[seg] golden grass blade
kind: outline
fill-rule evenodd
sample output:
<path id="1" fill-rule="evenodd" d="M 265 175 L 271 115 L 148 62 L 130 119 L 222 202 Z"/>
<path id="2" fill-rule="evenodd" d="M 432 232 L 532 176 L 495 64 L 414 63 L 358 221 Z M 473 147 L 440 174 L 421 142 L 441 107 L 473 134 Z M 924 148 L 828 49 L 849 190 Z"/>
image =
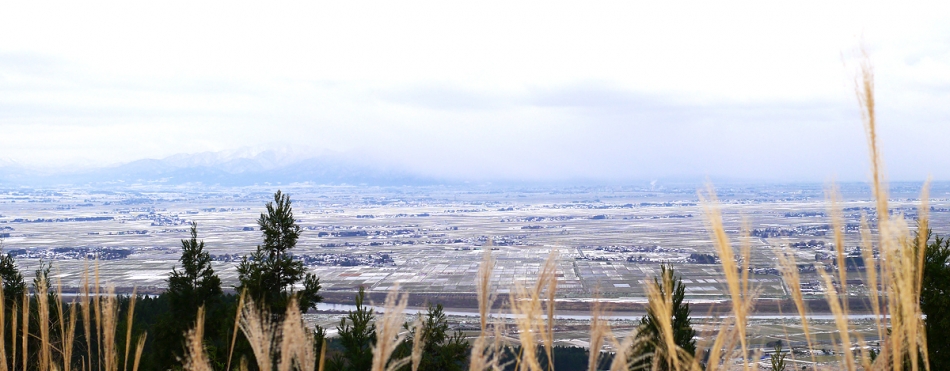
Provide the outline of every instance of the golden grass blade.
<path id="1" fill-rule="evenodd" d="M 131 348 L 131 344 L 132 326 L 134 317 L 135 305 L 137 297 L 137 288 L 133 288 L 133 291 L 130 300 L 128 312 L 127 317 L 127 326 L 125 350 L 123 370 L 127 370 L 129 353 Z"/>
<path id="2" fill-rule="evenodd" d="M 104 363 L 103 345 L 103 333 L 102 302 L 100 292 L 100 280 L 98 258 L 97 256 L 94 267 L 94 285 L 95 295 L 93 296 L 94 316 L 96 323 L 96 328 L 98 343 L 97 349 L 99 360 L 98 364 L 101 371 Z M 106 371 L 112 371 L 107 368 Z"/>
<path id="3" fill-rule="evenodd" d="M 495 296 L 491 289 L 491 276 L 495 265 L 495 261 L 492 255 L 492 243 L 490 238 L 483 248 L 482 258 L 477 275 L 476 292 L 477 296 L 480 320 L 480 331 L 478 336 L 473 343 L 470 358 L 469 371 L 480 371 L 490 367 L 492 363 L 491 359 L 494 353 L 489 347 L 487 338 L 488 334 L 487 324 L 489 319 L 489 313 L 495 299 Z"/>
<path id="4" fill-rule="evenodd" d="M 18 310 L 16 301 L 11 308 L 11 342 L 12 340 L 11 349 L 11 357 L 12 361 L 11 370 L 16 370 L 17 362 L 17 338 L 18 322 L 17 318 Z"/>
<path id="5" fill-rule="evenodd" d="M 801 281 L 797 262 L 794 254 L 787 254 L 784 252 L 777 252 L 776 255 L 779 261 L 780 271 L 797 309 L 803 328 L 805 338 L 809 350 L 814 349 L 807 313 L 807 309 L 803 299 L 803 294 L 801 290 Z M 814 355 L 810 350 L 811 362 L 816 364 Z"/>
<path id="6" fill-rule="evenodd" d="M 194 327 L 186 333 L 186 341 L 185 341 L 187 352 L 184 359 L 183 369 L 186 371 L 213 371 L 204 349 L 203 341 L 204 337 L 204 307 L 202 306 L 198 309 L 196 322 Z"/>
<path id="7" fill-rule="evenodd" d="M 80 297 L 82 301 L 81 306 L 83 324 L 87 353 L 85 370 L 92 371 L 92 339 L 91 330 L 92 326 L 91 319 L 91 305 L 89 273 L 88 260 L 84 264 L 82 279 L 82 283 L 80 286 Z"/>
<path id="8" fill-rule="evenodd" d="M 399 294 L 398 289 L 398 284 L 395 284 L 387 295 L 385 303 L 385 312 L 381 319 L 377 321 L 376 330 L 377 343 L 373 347 L 373 358 L 371 367 L 371 371 L 390 371 L 398 369 L 408 363 L 410 359 L 400 359 L 394 360 L 390 358 L 398 345 L 403 340 L 404 335 L 399 332 L 404 320 L 404 312 L 407 305 L 408 298 L 407 294 Z"/>
<path id="9" fill-rule="evenodd" d="M 724 228 L 716 196 L 711 184 L 707 185 L 708 198 L 699 193 L 700 198 L 706 217 L 707 224 L 718 253 L 726 280 L 735 319 L 735 326 L 741 347 L 742 356 L 744 364 L 749 365 L 748 350 L 746 335 L 746 319 L 751 299 L 748 295 L 747 277 L 748 269 L 742 269 L 742 279 L 739 273 L 740 268 L 736 264 L 735 254 Z M 746 257 L 743 264 L 744 268 L 749 263 Z"/>
<path id="10" fill-rule="evenodd" d="M 67 329 L 63 336 L 63 371 L 71 371 L 72 367 L 73 348 L 74 348 L 76 332 L 77 318 L 78 314 L 76 308 L 75 298 L 70 308 L 69 322 L 67 326 Z"/>
<path id="11" fill-rule="evenodd" d="M 609 327 L 603 317 L 603 308 L 599 299 L 595 298 L 592 307 L 592 314 L 590 326 L 590 339 L 589 348 L 588 371 L 596 371 L 598 365 L 600 353 L 606 336 L 609 331 Z"/>
<path id="12" fill-rule="evenodd" d="M 62 342 L 62 349 L 60 349 L 61 356 L 63 357 L 63 371 L 70 371 L 71 367 L 69 360 L 71 359 L 72 351 L 72 340 L 70 339 L 74 334 L 74 328 L 70 327 L 67 334 L 67 320 L 65 316 L 63 307 L 62 284 L 61 278 L 57 277 L 56 294 L 57 299 L 56 304 L 60 333 L 60 339 Z M 0 321 L 2 321 L 2 315 L 0 315 Z M 0 333 L 2 333 L 2 328 L 0 328 Z M 74 327 L 74 322 L 71 323 Z"/>
<path id="13" fill-rule="evenodd" d="M 325 365 L 326 353 L 327 345 L 327 341 L 323 341 L 322 343 L 320 357 L 318 368 L 318 371 L 324 371 Z"/>
<path id="14" fill-rule="evenodd" d="M 869 289 L 869 293 L 872 310 L 879 340 L 884 340 L 886 329 L 882 322 L 881 305 L 881 299 L 880 294 L 884 284 L 878 280 L 878 275 L 881 268 L 874 257 L 874 252 L 871 231 L 866 216 L 862 215 L 860 232 L 861 238 L 861 248 L 862 258 L 865 262 L 866 268 L 865 272 L 867 281 L 866 285 Z"/>
<path id="15" fill-rule="evenodd" d="M 280 353 L 281 359 L 278 365 L 278 370 L 283 371 L 290 371 L 295 363 L 298 370 L 314 370 L 317 361 L 314 352 L 314 343 L 313 334 L 307 330 L 298 304 L 295 297 L 290 302 L 282 326 L 282 330 L 280 335 L 281 341 Z"/>
<path id="16" fill-rule="evenodd" d="M 537 341 L 536 334 L 540 332 L 538 323 L 542 315 L 540 307 L 540 300 L 536 290 L 529 292 L 517 281 L 510 297 L 510 303 L 515 325 L 518 330 L 518 337 L 521 344 L 521 352 L 520 356 L 516 358 L 516 369 L 532 371 L 541 371 L 542 369 L 537 359 L 536 350 Z"/>
<path id="17" fill-rule="evenodd" d="M 246 289 L 240 293 L 237 308 L 237 312 L 235 316 L 235 320 L 234 325 L 232 331 L 232 337 L 227 360 L 226 370 L 230 370 L 230 367 L 233 356 L 234 348 L 236 343 L 240 320 L 241 315 L 240 314 L 243 307 L 244 309 L 244 304 L 246 296 Z"/>
<path id="18" fill-rule="evenodd" d="M 2 279 L 0 279 L 0 371 L 8 371 L 7 357 L 5 345 L 5 320 L 6 304 L 2 288 Z M 16 309 L 11 309 L 14 311 Z M 15 337 L 15 331 L 14 334 Z"/>
<path id="19" fill-rule="evenodd" d="M 553 347 L 554 339 L 553 326 L 554 326 L 555 300 L 555 296 L 557 288 L 557 275 L 556 271 L 557 265 L 558 249 L 552 249 L 544 265 L 542 276 L 545 282 L 547 298 L 545 305 L 547 317 L 546 330 L 544 334 L 544 345 L 548 361 L 548 371 L 554 371 L 554 366 Z"/>
<path id="20" fill-rule="evenodd" d="M 29 298 L 27 290 L 24 290 L 23 297 L 23 305 L 21 306 L 22 312 L 22 323 L 21 327 L 22 333 L 21 345 L 22 355 L 22 363 L 25 369 L 28 364 L 28 353 L 29 317 L 30 298 Z"/>
<path id="21" fill-rule="evenodd" d="M 147 337 L 147 331 L 139 337 L 137 342 L 132 371 L 137 371 L 140 365 L 141 356 L 143 352 Z"/>
<path id="22" fill-rule="evenodd" d="M 250 344 L 260 371 L 270 371 L 272 366 L 271 359 L 273 343 L 275 339 L 276 326 L 272 323 L 270 314 L 262 310 L 258 310 L 252 299 L 245 302 L 243 307 L 239 309 L 239 327 L 244 334 Z"/>
<path id="23" fill-rule="evenodd" d="M 488 319 L 488 314 L 495 298 L 491 290 L 491 277 L 495 264 L 495 260 L 492 254 L 492 242 L 490 238 L 483 248 L 483 257 L 478 270 L 476 287 L 480 318 L 480 329 L 483 334 L 486 330 L 486 326 Z"/>
<path id="24" fill-rule="evenodd" d="M 37 312 L 38 318 L 40 347 L 38 357 L 39 364 L 38 365 L 40 370 L 48 370 L 51 365 L 51 347 L 49 333 L 49 316 L 48 285 L 45 276 L 40 276 L 35 287 L 35 295 L 37 299 L 38 308 Z"/>
<path id="25" fill-rule="evenodd" d="M 854 371 L 856 366 L 853 352 L 851 350 L 852 343 L 850 337 L 847 313 L 840 303 L 839 296 L 836 289 L 834 288 L 831 276 L 822 268 L 816 267 L 826 286 L 825 295 L 835 320 L 841 342 L 841 353 L 844 357 L 844 368 L 850 371 Z"/>
<path id="26" fill-rule="evenodd" d="M 116 335 L 118 320 L 118 305 L 116 296 L 113 287 L 109 286 L 107 290 L 106 294 L 103 298 L 99 298 L 100 306 L 99 310 L 102 321 L 102 329 L 100 330 L 103 340 L 101 344 L 102 354 L 102 361 L 105 371 L 118 371 L 118 351 L 116 341 Z"/>
<path id="27" fill-rule="evenodd" d="M 649 282 L 646 287 L 649 307 L 654 314 L 657 321 L 657 327 L 659 331 L 660 343 L 655 346 L 656 351 L 653 356 L 654 368 L 659 367 L 665 369 L 676 370 L 680 370 L 680 363 L 676 353 L 677 346 L 673 337 L 672 322 L 672 281 L 664 269 L 662 289 L 656 282 Z M 661 362 L 665 363 L 665 367 L 661 366 Z"/>
<path id="28" fill-rule="evenodd" d="M 839 205 L 840 195 L 836 186 L 832 184 L 826 191 L 828 202 L 828 212 L 831 217 L 836 254 L 837 260 L 838 280 L 841 291 L 840 296 L 843 298 L 841 303 L 844 313 L 849 313 L 847 287 L 847 263 L 845 255 L 844 236 L 843 237 L 844 224 L 842 211 Z"/>
<path id="29" fill-rule="evenodd" d="M 411 371 L 417 371 L 421 362 L 423 345 L 425 337 L 422 318 L 422 314 L 420 313 L 414 322 L 414 332 L 413 345 L 411 351 Z"/>
<path id="30" fill-rule="evenodd" d="M 916 311 L 921 314 L 920 301 L 920 297 L 923 287 L 923 278 L 927 246 L 929 234 L 929 197 L 930 179 L 928 178 L 923 187 L 920 198 L 921 202 L 918 209 L 918 234 L 916 250 L 917 254 L 917 271 L 918 273 L 915 291 L 917 295 L 917 306 Z M 918 320 L 919 326 L 918 330 L 920 342 L 920 347 L 924 362 L 925 370 L 930 371 L 930 364 L 925 323 Z"/>

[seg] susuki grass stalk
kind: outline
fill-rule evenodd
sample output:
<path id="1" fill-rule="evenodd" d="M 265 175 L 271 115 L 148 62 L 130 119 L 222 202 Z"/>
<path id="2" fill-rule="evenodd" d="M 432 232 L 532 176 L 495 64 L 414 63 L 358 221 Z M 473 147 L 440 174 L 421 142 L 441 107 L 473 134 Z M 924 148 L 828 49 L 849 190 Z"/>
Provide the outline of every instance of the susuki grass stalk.
<path id="1" fill-rule="evenodd" d="M 129 306 L 127 316 L 127 323 L 126 340 L 125 349 L 123 370 L 127 370 L 128 364 L 129 353 L 131 349 L 132 328 L 134 316 L 135 307 L 137 295 L 137 289 L 133 288 L 132 294 L 130 298 Z"/>
<path id="2" fill-rule="evenodd" d="M 232 329 L 232 337 L 229 349 L 228 358 L 226 368 L 226 370 L 230 370 L 230 367 L 233 357 L 234 348 L 236 343 L 238 334 L 241 316 L 241 311 L 243 310 L 246 296 L 246 289 L 240 294 L 235 315 L 235 320 L 234 325 Z"/>
<path id="3" fill-rule="evenodd" d="M 133 371 L 138 371 L 140 364 L 141 356 L 143 352 L 147 337 L 147 333 L 143 333 L 138 339 L 135 352 L 133 366 Z"/>
<path id="4" fill-rule="evenodd" d="M 21 344 L 22 342 L 22 363 L 25 370 L 28 364 L 29 345 L 28 347 L 29 325 L 29 317 L 30 299 L 27 290 L 24 290 L 23 295 L 23 303 L 21 307 L 22 311 L 21 317 L 22 323 L 21 327 L 22 333 Z"/>
<path id="5" fill-rule="evenodd" d="M 204 336 L 204 306 L 198 308 L 195 326 L 185 334 L 186 354 L 184 360 L 183 369 L 186 371 L 213 371 L 208 358 L 204 350 L 203 342 Z"/>
<path id="6" fill-rule="evenodd" d="M 102 319 L 102 329 L 98 332 L 102 333 L 102 342 L 100 347 L 102 356 L 101 363 L 105 371 L 118 371 L 118 350 L 116 342 L 116 333 L 118 321 L 118 305 L 116 296 L 113 288 L 109 287 L 106 294 L 103 298 L 99 298 L 100 306 L 98 309 L 99 315 Z"/>
<path id="7" fill-rule="evenodd" d="M 829 214 L 831 215 L 835 248 L 837 256 L 838 289 L 834 285 L 830 274 L 820 267 L 816 267 L 826 286 L 825 293 L 827 301 L 835 318 L 835 323 L 839 334 L 841 351 L 844 361 L 844 366 L 847 370 L 852 371 L 856 369 L 854 354 L 851 350 L 853 343 L 851 339 L 848 317 L 847 290 L 847 262 L 845 257 L 843 232 L 844 226 L 842 214 L 838 204 L 838 192 L 835 187 L 831 187 L 828 191 Z M 840 290 L 840 294 L 836 291 Z"/>
<path id="8" fill-rule="evenodd" d="M 707 187 L 708 199 L 700 193 L 699 197 L 702 202 L 707 222 L 721 262 L 731 301 L 733 314 L 735 318 L 735 327 L 741 348 L 743 363 L 749 365 L 748 349 L 746 337 L 746 319 L 752 300 L 748 291 L 748 271 L 747 267 L 748 261 L 748 250 L 743 254 L 744 258 L 741 277 L 739 272 L 740 268 L 736 263 L 735 254 L 724 228 L 716 197 L 711 185 Z"/>
<path id="9" fill-rule="evenodd" d="M 5 321 L 6 303 L 4 295 L 2 288 L 2 279 L 0 279 L 0 371 L 7 371 L 8 369 L 7 357 L 5 345 L 5 339 L 6 335 L 5 330 Z M 15 331 L 14 334 L 15 337 Z"/>
<path id="10" fill-rule="evenodd" d="M 38 352 L 39 363 L 38 364 L 40 370 L 49 370 L 51 365 L 51 349 L 49 329 L 49 316 L 48 287 L 48 283 L 45 276 L 40 276 L 36 283 L 35 291 L 35 295 L 37 299 L 38 307 L 38 326 L 40 345 Z"/>
<path id="11" fill-rule="evenodd" d="M 543 333 L 544 337 L 544 345 L 548 361 L 547 365 L 549 371 L 553 371 L 554 367 L 553 346 L 554 341 L 553 334 L 555 303 L 555 296 L 557 288 L 557 276 L 556 272 L 558 252 L 556 249 L 552 249 L 546 262 L 545 262 L 540 281 L 546 282 L 546 299 L 545 307 L 547 316 L 546 331 Z"/>
<path id="12" fill-rule="evenodd" d="M 588 371 L 596 371 L 599 362 L 599 358 L 604 341 L 609 332 L 609 326 L 603 316 L 603 308 L 599 300 L 595 298 L 592 307 L 590 329 L 589 356 L 588 361 Z"/>
<path id="13" fill-rule="evenodd" d="M 399 332 L 404 320 L 404 314 L 408 299 L 408 295 L 404 294 L 400 295 L 398 291 L 398 285 L 394 285 L 392 289 L 387 295 L 385 303 L 385 312 L 381 319 L 377 321 L 376 330 L 376 343 L 373 347 L 373 358 L 371 366 L 371 371 L 391 371 L 396 370 L 409 362 L 409 359 L 390 359 L 396 348 L 402 341 L 405 335 Z"/>
<path id="14" fill-rule="evenodd" d="M 103 324 L 101 299 L 100 291 L 99 266 L 97 257 L 94 267 L 94 286 L 95 294 L 93 297 L 93 306 L 94 316 L 96 323 L 97 347 L 96 347 L 99 359 L 98 363 L 100 371 L 103 366 L 103 348 L 105 345 L 103 342 L 103 329 L 102 331 Z M 106 371 L 112 371 L 107 368 Z"/>
<path id="15" fill-rule="evenodd" d="M 57 278 L 56 292 L 58 300 L 55 302 L 58 314 L 61 345 L 60 355 L 62 355 L 63 371 L 71 371 L 71 360 L 73 348 L 73 341 L 75 334 L 76 314 L 74 309 L 70 311 L 70 316 L 68 322 L 64 312 L 64 302 L 62 292 L 62 282 L 60 278 Z M 0 315 L 0 322 L 2 322 L 2 315 Z"/>
<path id="16" fill-rule="evenodd" d="M 801 289 L 801 281 L 795 255 L 782 252 L 776 254 L 779 261 L 780 271 L 795 305 L 801 321 L 806 342 L 809 350 L 814 349 L 807 313 Z M 815 358 L 813 353 L 809 351 L 812 363 L 815 363 Z"/>
<path id="17" fill-rule="evenodd" d="M 422 314 L 420 313 L 414 322 L 413 328 L 414 330 L 414 335 L 410 358 L 411 362 L 411 371 L 417 371 L 421 363 L 423 346 L 425 339 L 424 329 L 423 325 Z"/>
<path id="18" fill-rule="evenodd" d="M 887 334 L 882 351 L 886 349 L 887 355 L 882 362 L 889 361 L 891 369 L 903 369 L 905 359 L 910 363 L 910 368 L 915 371 L 919 369 L 918 355 L 927 349 L 925 335 L 922 330 L 924 325 L 919 303 L 920 299 L 920 282 L 923 258 L 919 255 L 925 253 L 920 237 L 914 242 L 909 236 L 909 229 L 903 218 L 890 218 L 889 213 L 887 192 L 877 135 L 874 93 L 874 75 L 870 64 L 865 57 L 858 80 L 857 94 L 865 126 L 871 163 L 872 185 L 877 208 L 878 248 L 880 252 L 882 273 L 882 285 L 885 289 L 885 295 L 890 330 Z M 918 214 L 923 226 L 927 225 L 927 213 Z M 929 196 L 925 185 L 922 197 L 924 204 Z M 929 370 L 929 363 L 924 353 L 924 368 Z M 919 231 L 918 235 L 926 235 L 926 231 Z M 863 244 L 865 250 L 869 250 L 867 242 Z M 879 333 L 885 333 L 884 329 L 879 327 Z"/>
<path id="19" fill-rule="evenodd" d="M 478 303 L 480 326 L 480 331 L 478 336 L 473 342 L 470 358 L 469 371 L 481 371 L 492 366 L 492 359 L 495 359 L 497 347 L 489 347 L 488 335 L 489 335 L 487 326 L 489 318 L 489 313 L 495 299 L 495 297 L 491 289 L 491 276 L 495 265 L 495 261 L 492 255 L 492 243 L 490 239 L 483 248 L 482 257 L 476 278 L 476 294 Z"/>
<path id="20" fill-rule="evenodd" d="M 272 367 L 271 359 L 273 343 L 275 338 L 276 326 L 273 322 L 270 314 L 263 310 L 258 310 L 256 305 L 253 300 L 248 300 L 238 309 L 239 327 L 244 334 L 250 345 L 260 371 L 270 371 Z"/>
<path id="21" fill-rule="evenodd" d="M 541 268 L 537 281 L 532 290 L 525 289 L 520 283 L 516 283 L 513 293 L 510 297 L 510 303 L 521 345 L 521 354 L 516 361 L 521 368 L 532 371 L 541 371 L 541 367 L 538 361 L 536 351 L 537 340 L 542 340 L 550 365 L 553 361 L 553 334 L 550 327 L 542 320 L 545 316 L 541 303 L 544 290 L 556 290 L 556 268 L 557 250 L 552 250 L 547 260 Z M 548 323 L 553 321 L 553 296 L 551 294 L 552 302 L 549 306 L 552 310 L 548 315 Z"/>
<path id="22" fill-rule="evenodd" d="M 17 342 L 18 320 L 18 306 L 16 302 L 14 302 L 11 308 L 11 357 L 12 361 L 11 370 L 15 370 L 17 365 Z"/>
<path id="23" fill-rule="evenodd" d="M 281 333 L 279 337 L 281 340 L 280 354 L 281 358 L 278 367 L 278 371 L 289 371 L 295 363 L 298 370 L 315 370 L 317 360 L 314 350 L 314 341 L 313 334 L 306 329 L 299 306 L 295 298 L 292 298 L 288 306 L 281 329 Z"/>
<path id="24" fill-rule="evenodd" d="M 82 301 L 81 306 L 83 324 L 86 346 L 87 355 L 86 360 L 86 371 L 92 371 L 92 334 L 91 329 L 92 325 L 91 320 L 91 307 L 92 303 L 89 290 L 90 286 L 88 262 L 84 264 L 82 283 L 80 286 L 80 297 Z"/>

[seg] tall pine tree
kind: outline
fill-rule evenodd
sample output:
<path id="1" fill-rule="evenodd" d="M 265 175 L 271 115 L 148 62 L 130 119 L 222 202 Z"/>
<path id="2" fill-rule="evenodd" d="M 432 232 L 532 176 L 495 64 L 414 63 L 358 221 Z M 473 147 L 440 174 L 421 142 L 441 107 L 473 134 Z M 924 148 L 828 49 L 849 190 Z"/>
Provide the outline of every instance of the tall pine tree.
<path id="1" fill-rule="evenodd" d="M 365 289 L 361 286 L 356 297 L 356 311 L 350 311 L 346 317 L 341 319 L 337 329 L 339 336 L 339 344 L 343 349 L 327 361 L 327 371 L 361 371 L 370 370 L 373 357 L 373 348 L 376 343 L 376 327 L 374 323 L 374 310 L 364 305 L 365 295 Z"/>
<path id="2" fill-rule="evenodd" d="M 943 337 L 950 332 L 950 287 L 950 239 L 937 236 L 933 242 L 927 243 L 925 254 L 923 278 L 920 297 L 921 310 L 926 316 L 925 323 L 929 361 L 931 365 L 950 365 L 950 344 Z M 928 230 L 926 236 L 917 236 L 927 238 L 925 242 L 929 242 L 930 232 Z"/>
<path id="3" fill-rule="evenodd" d="M 182 246 L 182 254 L 179 260 L 182 270 L 180 271 L 174 268 L 168 280 L 168 294 L 172 308 L 178 318 L 187 322 L 193 322 L 197 309 L 211 301 L 217 300 L 222 293 L 220 278 L 216 275 L 211 265 L 212 260 L 209 253 L 204 250 L 204 241 L 197 241 L 197 223 L 193 222 L 191 228 L 191 240 L 181 240 Z"/>
<path id="4" fill-rule="evenodd" d="M 661 276 L 653 278 L 661 293 L 672 288 L 672 328 L 675 345 L 690 354 L 695 354 L 696 347 L 694 338 L 696 333 L 691 326 L 689 303 L 684 303 L 685 291 L 685 286 L 679 276 L 675 276 L 672 266 L 663 265 L 661 269 Z M 652 307 L 648 306 L 647 315 L 641 318 L 638 329 L 636 347 L 632 350 L 631 361 L 631 370 L 648 370 L 653 366 L 654 356 L 658 351 L 666 351 L 664 343 L 661 338 L 657 314 L 653 311 Z M 657 365 L 659 370 L 667 370 L 666 364 L 661 360 Z"/>
<path id="5" fill-rule="evenodd" d="M 159 323 L 155 328 L 154 353 L 147 356 L 155 369 L 166 369 L 176 366 L 176 360 L 184 358 L 185 353 L 184 344 L 181 340 L 184 333 L 194 325 L 199 307 L 204 306 L 206 310 L 205 339 L 220 339 L 220 329 L 225 317 L 222 302 L 223 296 L 220 279 L 214 271 L 211 264 L 212 260 L 210 255 L 205 249 L 204 241 L 198 241 L 197 223 L 193 222 L 191 226 L 191 239 L 181 239 L 182 254 L 179 260 L 181 271 L 174 267 L 168 279 L 168 288 L 163 295 L 169 306 L 169 310 L 158 318 Z M 210 357 L 215 358 L 213 351 Z"/>
<path id="6" fill-rule="evenodd" d="M 274 196 L 274 201 L 266 204 L 267 214 L 261 214 L 258 223 L 263 236 L 263 244 L 259 245 L 253 254 L 244 257 L 238 268 L 239 284 L 238 291 L 246 291 L 248 296 L 278 317 L 284 313 L 292 295 L 296 295 L 301 310 L 306 311 L 316 306 L 323 298 L 317 294 L 320 288 L 319 280 L 315 275 L 307 273 L 302 261 L 294 260 L 291 250 L 295 247 L 301 231 L 294 218 L 289 196 L 278 190 Z M 293 287 L 303 280 L 303 290 L 296 291 Z"/>

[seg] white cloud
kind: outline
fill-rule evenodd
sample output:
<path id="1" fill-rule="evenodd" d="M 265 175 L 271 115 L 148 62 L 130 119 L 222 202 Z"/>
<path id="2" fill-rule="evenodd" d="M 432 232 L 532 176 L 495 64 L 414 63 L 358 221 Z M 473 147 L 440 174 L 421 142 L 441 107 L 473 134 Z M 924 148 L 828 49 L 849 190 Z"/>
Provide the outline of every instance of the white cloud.
<path id="1" fill-rule="evenodd" d="M 180 3 L 16 4 L 0 15 L 0 156 L 29 164 L 112 163 L 185 152 L 283 146 L 354 154 L 431 174 L 458 177 L 559 178 L 635 178 L 674 175 L 716 175 L 772 179 L 865 179 L 863 139 L 853 94 L 854 49 L 864 39 L 877 69 L 882 130 L 893 176 L 915 179 L 928 172 L 950 180 L 950 162 L 939 144 L 947 137 L 950 117 L 950 20 L 937 3 L 914 6 L 850 2 L 785 4 L 680 2 L 649 5 L 623 2 L 588 4 L 482 2 L 468 6 L 443 3 L 297 4 Z"/>

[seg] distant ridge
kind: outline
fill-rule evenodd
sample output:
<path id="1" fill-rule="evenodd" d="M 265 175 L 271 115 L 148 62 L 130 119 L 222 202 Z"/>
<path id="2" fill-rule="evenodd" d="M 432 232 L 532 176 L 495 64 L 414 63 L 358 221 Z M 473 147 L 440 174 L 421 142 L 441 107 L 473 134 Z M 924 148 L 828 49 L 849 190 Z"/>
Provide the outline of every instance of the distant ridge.
<path id="1" fill-rule="evenodd" d="M 193 154 L 178 154 L 161 159 L 143 159 L 115 166 L 72 170 L 52 170 L 34 169 L 11 163 L 0 164 L 0 183 L 11 185 L 95 185 L 153 183 L 173 185 L 199 183 L 205 185 L 242 186 L 261 184 L 283 184 L 308 182 L 319 184 L 358 184 L 388 186 L 407 185 L 427 185 L 440 183 L 438 179 L 420 176 L 406 171 L 390 169 L 331 156 L 308 157 L 280 151 L 266 151 L 255 153 L 246 150 L 231 152 L 208 152 Z"/>

